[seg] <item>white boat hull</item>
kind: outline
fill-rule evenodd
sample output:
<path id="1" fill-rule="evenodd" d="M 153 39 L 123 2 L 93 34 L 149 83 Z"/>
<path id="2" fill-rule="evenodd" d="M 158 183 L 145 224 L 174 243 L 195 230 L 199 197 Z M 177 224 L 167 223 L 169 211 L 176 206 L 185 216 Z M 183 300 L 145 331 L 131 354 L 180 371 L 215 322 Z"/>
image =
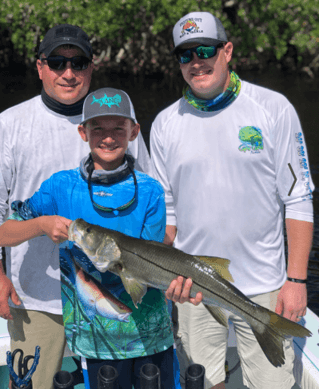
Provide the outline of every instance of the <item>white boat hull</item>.
<path id="1" fill-rule="evenodd" d="M 305 339 L 301 338 L 294 338 L 294 347 L 296 356 L 295 360 L 294 373 L 297 385 L 294 386 L 294 389 L 299 387 L 302 389 L 319 389 L 319 317 L 308 308 L 307 313 L 301 323 L 305 326 L 312 332 L 313 336 Z M 8 375 L 6 364 L 6 352 L 10 350 L 10 337 L 7 328 L 7 321 L 0 317 L 0 389 L 6 389 L 8 385 L 2 385 L 4 375 Z M 238 358 L 236 344 L 236 338 L 233 326 L 230 322 L 228 348 L 227 357 L 230 371 L 237 364 Z M 247 387 L 243 385 L 241 370 L 239 368 L 230 374 L 228 383 L 226 383 L 226 389 L 246 389 Z M 75 355 L 66 347 L 64 357 Z"/>

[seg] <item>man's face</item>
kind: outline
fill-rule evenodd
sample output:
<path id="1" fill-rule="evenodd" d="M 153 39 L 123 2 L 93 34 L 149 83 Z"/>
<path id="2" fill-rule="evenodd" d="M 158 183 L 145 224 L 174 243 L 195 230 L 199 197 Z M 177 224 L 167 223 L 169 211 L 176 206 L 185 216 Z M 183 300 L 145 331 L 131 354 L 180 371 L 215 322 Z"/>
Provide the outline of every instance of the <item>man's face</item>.
<path id="1" fill-rule="evenodd" d="M 223 47 L 218 49 L 217 53 L 214 57 L 206 59 L 199 59 L 197 55 L 193 52 L 193 59 L 188 63 L 179 65 L 184 79 L 189 85 L 196 96 L 203 99 L 211 99 L 215 97 L 226 90 L 229 82 L 229 77 L 228 64 L 231 59 L 232 55 L 233 46 L 231 42 L 227 42 Z M 197 47 L 200 44 L 190 44 L 182 47 L 182 49 Z"/>
<path id="2" fill-rule="evenodd" d="M 94 164 L 96 170 L 100 169 L 107 170 L 114 170 L 122 164 L 123 160 L 129 141 L 133 141 L 137 136 L 140 129 L 139 124 L 135 124 L 129 119 L 117 116 L 103 116 L 88 120 L 85 126 L 81 125 L 78 126 L 78 130 L 83 140 L 89 143 Z"/>
<path id="3" fill-rule="evenodd" d="M 53 99 L 61 103 L 68 105 L 74 104 L 83 98 L 88 92 L 90 85 L 93 66 L 91 62 L 86 70 L 72 70 L 70 61 L 69 63 L 68 61 L 64 70 L 54 70 L 50 69 L 46 61 L 37 60 L 37 66 L 39 77 L 42 81 L 45 92 Z M 49 56 L 58 55 L 70 58 L 77 56 L 85 56 L 82 50 L 76 46 L 69 48 L 57 47 Z"/>

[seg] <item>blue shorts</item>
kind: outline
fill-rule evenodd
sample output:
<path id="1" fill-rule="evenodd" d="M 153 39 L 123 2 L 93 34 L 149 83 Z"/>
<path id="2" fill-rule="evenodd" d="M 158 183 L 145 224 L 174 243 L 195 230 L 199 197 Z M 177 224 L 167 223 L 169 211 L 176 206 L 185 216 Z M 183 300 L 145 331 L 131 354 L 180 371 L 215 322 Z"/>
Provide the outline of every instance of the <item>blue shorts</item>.
<path id="1" fill-rule="evenodd" d="M 94 389 L 98 387 L 97 375 L 101 366 L 110 365 L 117 369 L 119 375 L 118 379 L 119 383 L 119 389 L 132 389 L 133 386 L 136 389 L 140 389 L 140 370 L 142 366 L 148 363 L 156 365 L 160 369 L 161 389 L 177 389 L 175 382 L 175 377 L 176 363 L 174 355 L 174 351 L 173 346 L 167 350 L 153 355 L 135 358 L 131 359 L 115 360 L 86 359 L 88 375 L 91 389 Z"/>

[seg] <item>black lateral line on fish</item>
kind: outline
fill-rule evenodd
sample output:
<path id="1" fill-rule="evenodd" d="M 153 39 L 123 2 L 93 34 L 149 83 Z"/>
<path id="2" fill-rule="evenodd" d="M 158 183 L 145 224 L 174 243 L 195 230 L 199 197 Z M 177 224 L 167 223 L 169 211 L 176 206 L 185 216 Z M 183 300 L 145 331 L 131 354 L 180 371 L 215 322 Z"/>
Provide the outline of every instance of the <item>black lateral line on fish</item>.
<path id="1" fill-rule="evenodd" d="M 125 249 L 121 248 L 121 250 L 126 251 L 139 257 L 149 263 L 156 266 L 161 269 L 165 271 L 169 271 L 167 269 L 160 265 L 151 261 L 137 253 L 133 251 L 131 251 L 125 248 Z M 198 287 L 216 295 L 224 301 L 229 303 L 230 301 L 228 300 L 224 297 L 215 292 L 212 292 L 211 290 L 195 281 L 192 279 L 193 284 L 196 284 Z M 248 315 L 254 320 L 256 320 L 265 325 L 261 320 L 255 317 L 241 307 L 241 308 L 233 302 L 231 302 L 233 306 L 235 306 L 239 311 L 243 311 L 244 312 Z M 185 278 L 191 278 L 187 276 L 180 273 L 173 272 L 172 270 L 169 270 L 170 273 L 177 276 L 182 276 Z M 273 329 L 274 332 L 281 337 L 285 339 L 285 337 Z"/>

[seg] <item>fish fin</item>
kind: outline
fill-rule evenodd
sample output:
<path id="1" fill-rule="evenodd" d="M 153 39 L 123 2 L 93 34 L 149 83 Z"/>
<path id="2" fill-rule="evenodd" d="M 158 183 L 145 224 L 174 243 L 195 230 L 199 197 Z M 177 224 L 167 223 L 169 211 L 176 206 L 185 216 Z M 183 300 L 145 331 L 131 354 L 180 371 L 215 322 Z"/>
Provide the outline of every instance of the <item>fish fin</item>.
<path id="1" fill-rule="evenodd" d="M 262 322 L 255 320 L 249 322 L 252 330 L 259 344 L 267 358 L 275 367 L 278 367 L 285 363 L 283 344 L 284 339 L 292 336 L 299 337 L 308 337 L 312 335 L 308 329 L 273 312 L 265 308 L 261 308 L 268 316 L 268 325 L 266 320 Z"/>
<path id="2" fill-rule="evenodd" d="M 216 271 L 226 280 L 230 282 L 234 282 L 233 278 L 228 269 L 230 262 L 228 259 L 217 257 L 201 256 L 197 256 L 198 259 L 205 262 L 206 264 L 210 266 Z"/>
<path id="3" fill-rule="evenodd" d="M 226 327 L 228 327 L 228 319 L 225 314 L 224 310 L 219 307 L 215 306 L 209 306 L 205 304 L 204 304 L 206 308 L 216 321 L 222 325 Z"/>
<path id="4" fill-rule="evenodd" d="M 118 270 L 117 274 L 119 275 L 121 279 L 126 291 L 131 297 L 135 307 L 138 308 L 137 304 L 142 302 L 142 297 L 146 294 L 147 290 L 147 286 L 144 285 L 139 282 L 128 274 L 124 268 L 120 269 L 122 270 Z"/>

